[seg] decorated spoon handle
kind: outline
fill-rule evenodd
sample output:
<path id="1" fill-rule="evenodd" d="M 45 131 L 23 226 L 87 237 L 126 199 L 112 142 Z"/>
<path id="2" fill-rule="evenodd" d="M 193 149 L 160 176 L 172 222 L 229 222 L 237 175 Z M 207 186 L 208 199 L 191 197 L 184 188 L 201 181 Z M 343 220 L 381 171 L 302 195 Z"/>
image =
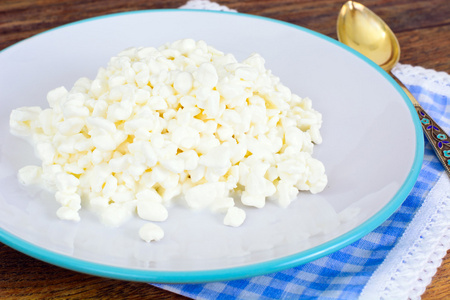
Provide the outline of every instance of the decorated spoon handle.
<path id="1" fill-rule="evenodd" d="M 450 139 L 448 134 L 446 134 L 444 130 L 424 111 L 420 105 L 414 105 L 417 112 L 424 132 L 428 140 L 432 146 L 439 160 L 440 160 L 450 177 Z"/>
<path id="2" fill-rule="evenodd" d="M 420 105 L 418 102 L 405 86 L 401 83 L 399 79 L 395 77 L 392 73 L 393 77 L 402 88 L 412 102 L 417 112 L 424 132 L 427 138 L 441 163 L 449 176 L 450 176 L 450 137 L 426 112 Z"/>

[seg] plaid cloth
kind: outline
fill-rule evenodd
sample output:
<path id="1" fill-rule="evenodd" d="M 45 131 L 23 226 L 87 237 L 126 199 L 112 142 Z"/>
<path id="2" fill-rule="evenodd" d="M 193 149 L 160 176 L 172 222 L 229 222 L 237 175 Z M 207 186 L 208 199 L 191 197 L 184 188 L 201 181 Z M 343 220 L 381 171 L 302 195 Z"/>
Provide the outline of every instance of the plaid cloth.
<path id="1" fill-rule="evenodd" d="M 357 299 L 370 278 L 396 244 L 420 207 L 423 201 L 444 170 L 429 144 L 426 140 L 425 154 L 422 168 L 418 179 L 412 191 L 399 209 L 387 220 L 372 232 L 354 243 L 330 255 L 304 265 L 271 274 L 245 279 L 223 282 L 215 282 L 203 284 L 159 284 L 155 286 L 186 296 L 197 299 L 323 299 Z M 417 84 L 407 86 L 426 111 L 448 132 L 450 128 L 450 82 L 436 82 L 436 78 L 431 78 L 423 74 Z M 433 85 L 440 84 L 445 87 L 438 92 L 434 89 L 427 89 L 427 85 L 431 80 Z M 403 74 L 403 79 L 409 76 Z"/>

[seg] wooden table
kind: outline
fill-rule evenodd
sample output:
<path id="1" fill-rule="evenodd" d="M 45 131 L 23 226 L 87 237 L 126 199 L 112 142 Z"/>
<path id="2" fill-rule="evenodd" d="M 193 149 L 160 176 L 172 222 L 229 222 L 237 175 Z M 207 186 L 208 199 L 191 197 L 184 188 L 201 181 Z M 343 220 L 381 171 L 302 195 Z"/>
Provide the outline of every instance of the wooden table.
<path id="1" fill-rule="evenodd" d="M 90 276 L 59 268 L 26 256 L 0 243 L 0 298 L 41 299 L 105 299 L 183 299 L 185 298 L 143 283 L 126 282 Z M 401 63 L 420 66 L 450 73 L 450 4 L 448 0 L 415 1 L 407 0 L 368 0 L 362 2 L 384 18 L 398 36 L 402 49 Z M 8 46 L 38 33 L 60 25 L 86 18 L 111 13 L 143 9 L 176 8 L 184 4 L 186 0 L 117 0 L 113 1 L 103 0 L 98 1 L 84 0 L 73 1 L 49 0 L 0 0 L 0 50 Z M 259 15 L 290 22 L 322 33 L 336 39 L 335 27 L 337 14 L 344 1 L 328 0 L 313 1 L 291 0 L 222 0 L 217 2 L 244 13 Z M 422 299 L 443 299 L 450 295 L 450 255 L 448 254 Z"/>

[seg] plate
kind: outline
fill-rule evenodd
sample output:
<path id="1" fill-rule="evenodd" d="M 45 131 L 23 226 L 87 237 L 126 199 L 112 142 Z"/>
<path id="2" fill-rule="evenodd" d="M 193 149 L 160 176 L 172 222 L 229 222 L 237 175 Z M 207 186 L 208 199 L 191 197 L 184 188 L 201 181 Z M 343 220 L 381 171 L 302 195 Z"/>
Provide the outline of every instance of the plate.
<path id="1" fill-rule="evenodd" d="M 27 39 L 0 52 L 0 238 L 3 243 L 38 259 L 76 271 L 118 279 L 166 283 L 219 281 L 254 276 L 300 265 L 336 251 L 367 234 L 383 222 L 401 205 L 416 181 L 423 158 L 423 135 L 415 111 L 398 85 L 381 69 L 364 57 L 332 39 L 304 28 L 272 19 L 235 13 L 188 10 L 149 10 L 108 15 L 66 25 Z M 83 210 L 80 223 L 61 221 L 55 215 L 58 205 L 50 193 L 21 187 L 15 175 L 20 167 L 38 162 L 30 145 L 9 133 L 9 115 L 12 109 L 22 106 L 47 106 L 46 95 L 49 90 L 61 86 L 70 88 L 79 77 L 94 78 L 99 67 L 105 66 L 110 57 L 131 46 L 156 46 L 183 38 L 202 40 L 224 52 L 233 54 L 241 61 L 256 51 L 266 59 L 266 67 L 297 95 L 312 98 L 314 108 L 322 113 L 324 122 L 321 130 L 324 142 L 316 147 L 314 156 L 323 161 L 330 182 L 322 193 L 314 195 L 303 193 L 286 209 L 269 204 L 262 209 L 248 209 L 246 223 L 240 228 L 225 227 L 218 216 L 203 212 L 194 212 L 176 207 L 170 210 L 170 217 L 162 226 L 167 236 L 158 243 L 143 243 L 136 234 L 143 221 L 135 219 L 116 229 L 107 228 L 88 212 Z M 332 230 L 307 237 L 300 228 L 316 222 L 325 222 L 330 209 L 343 215 L 358 211 L 356 215 Z M 309 220 L 307 203 L 323 203 L 323 220 Z"/>

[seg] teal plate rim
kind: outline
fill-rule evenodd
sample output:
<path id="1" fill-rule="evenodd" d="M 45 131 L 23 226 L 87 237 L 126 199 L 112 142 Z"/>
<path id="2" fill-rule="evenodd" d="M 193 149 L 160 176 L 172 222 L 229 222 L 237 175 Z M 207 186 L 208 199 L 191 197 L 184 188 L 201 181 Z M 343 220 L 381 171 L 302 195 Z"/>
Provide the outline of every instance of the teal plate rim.
<path id="1" fill-rule="evenodd" d="M 69 26 L 73 26 L 82 23 L 118 16 L 143 13 L 178 12 L 192 12 L 226 14 L 243 17 L 260 19 L 288 26 L 308 33 L 339 46 L 359 57 L 375 69 L 394 86 L 404 99 L 411 114 L 415 128 L 416 136 L 416 150 L 413 164 L 406 179 L 392 199 L 379 211 L 372 217 L 356 228 L 325 243 L 298 253 L 269 261 L 238 267 L 210 270 L 180 271 L 163 271 L 134 269 L 112 266 L 86 261 L 62 254 L 56 253 L 31 243 L 16 236 L 0 227 L 0 241 L 18 251 L 42 261 L 64 268 L 82 273 L 115 279 L 155 283 L 199 283 L 240 279 L 271 273 L 305 264 L 337 251 L 358 240 L 372 231 L 384 222 L 399 208 L 414 186 L 420 172 L 424 155 L 424 139 L 421 125 L 415 109 L 407 96 L 402 89 L 386 72 L 373 62 L 355 50 L 327 36 L 309 29 L 290 23 L 265 17 L 241 13 L 195 9 L 151 9 L 116 13 L 99 16 L 70 23 L 53 28 L 33 36 L 8 47 L 0 51 L 1 52 L 34 37 Z"/>

